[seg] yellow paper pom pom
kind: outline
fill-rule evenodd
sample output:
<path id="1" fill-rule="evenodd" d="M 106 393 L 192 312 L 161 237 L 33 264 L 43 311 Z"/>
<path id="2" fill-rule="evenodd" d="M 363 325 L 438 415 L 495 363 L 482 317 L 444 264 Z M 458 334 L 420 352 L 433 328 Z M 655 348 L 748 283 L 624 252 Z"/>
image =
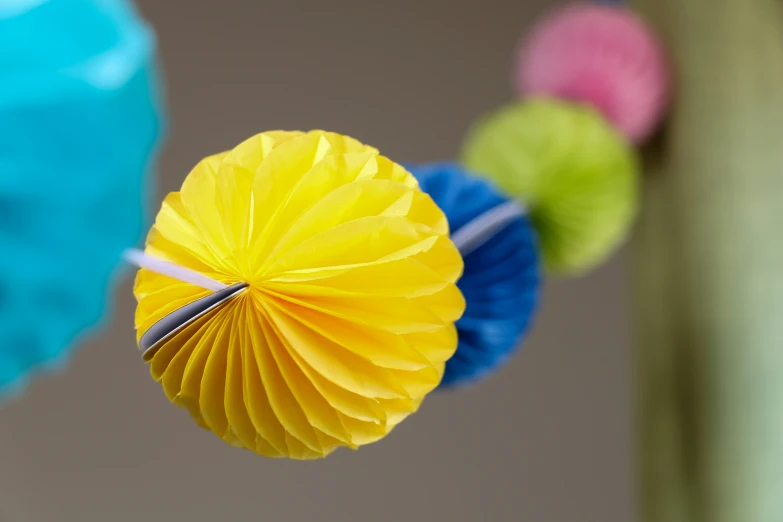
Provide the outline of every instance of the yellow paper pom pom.
<path id="1" fill-rule="evenodd" d="M 342 446 L 354 448 L 378 440 L 418 407 L 425 395 L 437 386 L 458 343 L 453 322 L 460 317 L 466 304 L 454 283 L 462 272 L 462 259 L 448 236 L 447 219 L 405 169 L 351 138 L 320 131 L 306 133 L 281 131 L 257 134 L 231 151 L 203 159 L 187 177 L 180 192 L 168 194 L 147 239 L 146 254 L 196 272 L 226 285 L 246 283 L 248 287 L 173 332 L 144 353 L 154 378 L 161 383 L 170 402 L 187 409 L 196 422 L 229 443 L 269 457 L 319 458 Z M 134 292 L 138 301 L 136 324 L 139 339 L 157 323 L 182 307 L 210 295 L 211 291 L 142 268 L 138 274 Z"/>

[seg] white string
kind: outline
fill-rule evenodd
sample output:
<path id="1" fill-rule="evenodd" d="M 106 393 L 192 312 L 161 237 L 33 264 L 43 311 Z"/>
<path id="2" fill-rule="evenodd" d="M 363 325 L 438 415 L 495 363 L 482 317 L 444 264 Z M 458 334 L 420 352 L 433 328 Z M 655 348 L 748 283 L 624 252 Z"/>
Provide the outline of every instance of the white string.
<path id="1" fill-rule="evenodd" d="M 136 249 L 129 249 L 124 252 L 123 256 L 126 261 L 136 266 L 150 270 L 159 274 L 163 275 L 213 291 L 223 290 L 229 286 L 195 271 L 167 261 L 151 256 L 140 250 Z"/>
<path id="2" fill-rule="evenodd" d="M 515 219 L 526 214 L 526 209 L 519 203 L 515 201 L 508 201 L 481 214 L 467 223 L 452 234 L 451 239 L 463 257 L 480 247 L 500 232 Z"/>

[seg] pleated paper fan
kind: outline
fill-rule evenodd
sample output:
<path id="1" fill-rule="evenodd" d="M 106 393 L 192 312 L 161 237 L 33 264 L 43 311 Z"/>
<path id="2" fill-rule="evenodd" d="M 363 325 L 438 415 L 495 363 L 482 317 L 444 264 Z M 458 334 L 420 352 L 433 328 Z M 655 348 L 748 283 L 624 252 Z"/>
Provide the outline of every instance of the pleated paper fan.
<path id="1" fill-rule="evenodd" d="M 441 387 L 459 386 L 472 383 L 486 376 L 502 366 L 520 344 L 529 327 L 538 302 L 540 282 L 538 247 L 532 226 L 522 207 L 516 205 L 489 182 L 473 175 L 458 165 L 449 163 L 408 166 L 422 188 L 446 214 L 455 244 L 462 252 L 465 265 L 464 274 L 457 283 L 466 300 L 466 312 L 456 323 L 459 341 L 456 353 L 447 363 Z"/>
<path id="2" fill-rule="evenodd" d="M 98 328 L 107 311 L 111 284 L 123 251 L 143 238 L 144 181 L 161 136 L 162 115 L 156 69 L 154 35 L 126 1 L 115 0 L 38 0 L 0 2 L 0 127 L 0 337 L 0 396 L 20 390 L 36 370 L 61 366 L 83 335 Z"/>
<path id="3" fill-rule="evenodd" d="M 479 122 L 468 135 L 462 151 L 463 162 L 470 169 L 487 176 L 526 205 L 538 235 L 545 267 L 551 272 L 563 274 L 579 274 L 593 268 L 611 254 L 626 237 L 637 211 L 638 163 L 633 148 L 597 111 L 588 106 L 548 99 L 532 99 L 507 106 Z"/>
<path id="4" fill-rule="evenodd" d="M 152 372 L 173 404 L 187 408 L 195 421 L 227 442 L 268 457 L 319 458 L 342 446 L 353 448 L 381 439 L 419 406 L 425 395 L 438 385 L 457 344 L 454 323 L 464 311 L 465 301 L 454 283 L 462 272 L 462 259 L 449 237 L 446 217 L 403 168 L 351 138 L 320 131 L 280 132 L 258 134 L 229 152 L 206 158 L 189 173 L 180 191 L 168 195 L 149 235 L 144 256 L 154 264 L 165 262 L 218 285 L 213 289 L 200 288 L 145 268 L 139 271 L 136 284 L 138 340 Z"/>

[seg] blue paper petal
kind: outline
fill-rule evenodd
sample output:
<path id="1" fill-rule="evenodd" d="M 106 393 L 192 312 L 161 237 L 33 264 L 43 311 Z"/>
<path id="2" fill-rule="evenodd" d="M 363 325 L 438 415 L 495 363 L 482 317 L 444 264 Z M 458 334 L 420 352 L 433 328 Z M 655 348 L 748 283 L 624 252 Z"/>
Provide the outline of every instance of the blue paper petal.
<path id="1" fill-rule="evenodd" d="M 145 228 L 146 176 L 162 133 L 162 111 L 155 60 L 155 35 L 138 17 L 131 4 L 123 0 L 8 0 L 0 3 L 0 121 L 0 340 L 0 393 L 18 389 L 34 369 L 61 366 L 77 337 L 98 324 L 105 314 L 111 283 L 123 249 L 138 243 Z"/>
<path id="2" fill-rule="evenodd" d="M 465 314 L 456 324 L 459 336 L 459 345 L 456 353 L 447 363 L 441 387 L 455 386 L 472 382 L 485 376 L 505 363 L 521 341 L 528 328 L 537 305 L 540 285 L 539 257 L 533 229 L 528 218 L 522 215 L 477 249 L 464 256 L 465 267 L 463 276 L 457 283 L 467 302 Z M 418 180 L 423 191 L 428 193 L 447 216 L 452 233 L 483 213 L 510 200 L 486 180 L 473 176 L 456 164 L 431 164 L 407 167 Z"/>

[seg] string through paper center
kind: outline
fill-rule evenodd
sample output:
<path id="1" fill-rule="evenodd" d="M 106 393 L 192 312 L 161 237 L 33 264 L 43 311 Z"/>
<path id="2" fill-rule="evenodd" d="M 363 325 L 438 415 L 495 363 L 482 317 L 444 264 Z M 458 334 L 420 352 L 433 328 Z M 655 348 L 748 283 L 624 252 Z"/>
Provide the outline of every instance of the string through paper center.
<path id="1" fill-rule="evenodd" d="M 519 203 L 515 201 L 508 201 L 481 214 L 461 227 L 452 234 L 451 239 L 463 257 L 480 247 L 500 232 L 515 219 L 526 214 L 526 209 Z"/>
<path id="2" fill-rule="evenodd" d="M 126 261 L 134 265 L 180 281 L 198 286 L 209 290 L 216 291 L 222 290 L 228 287 L 228 285 L 204 275 L 191 269 L 152 256 L 138 249 L 129 249 L 124 252 L 123 257 Z"/>

